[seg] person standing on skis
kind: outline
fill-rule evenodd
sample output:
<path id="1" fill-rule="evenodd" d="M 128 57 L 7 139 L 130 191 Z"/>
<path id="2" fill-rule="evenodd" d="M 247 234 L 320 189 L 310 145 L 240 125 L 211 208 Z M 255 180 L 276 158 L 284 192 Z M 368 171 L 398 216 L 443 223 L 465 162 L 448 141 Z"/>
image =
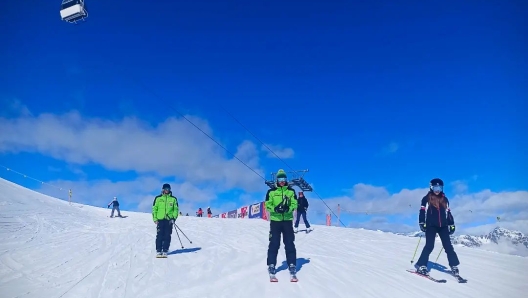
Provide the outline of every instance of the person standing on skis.
<path id="1" fill-rule="evenodd" d="M 296 274 L 296 248 L 294 243 L 295 237 L 293 226 L 293 212 L 298 206 L 297 196 L 295 190 L 287 184 L 287 175 L 281 168 L 277 173 L 275 187 L 267 191 L 265 199 L 265 208 L 270 214 L 269 218 L 270 220 L 269 243 L 267 255 L 267 259 L 268 271 L 270 275 L 276 274 L 277 255 L 280 247 L 281 235 L 282 235 L 285 248 L 286 260 L 291 274 Z"/>
<path id="2" fill-rule="evenodd" d="M 162 257 L 166 258 L 171 241 L 171 236 L 174 222 L 178 218 L 179 212 L 178 199 L 172 195 L 170 184 L 163 184 L 161 195 L 156 196 L 153 202 L 152 215 L 153 220 L 157 227 L 156 241 L 155 243 L 157 252 L 156 257 Z"/>
<path id="3" fill-rule="evenodd" d="M 307 219 L 307 210 L 309 206 L 309 204 L 306 197 L 304 196 L 303 192 L 299 192 L 298 202 L 298 206 L 297 210 L 296 219 L 294 227 L 295 227 L 295 232 L 298 232 L 298 228 L 301 215 L 302 216 L 304 223 L 306 227 L 306 232 L 308 232 L 311 230 L 310 225 Z"/>
<path id="4" fill-rule="evenodd" d="M 460 263 L 449 236 L 455 232 L 455 223 L 449 207 L 449 201 L 443 191 L 444 183 L 440 178 L 435 178 L 430 181 L 430 189 L 427 195 L 422 198 L 419 214 L 419 225 L 422 232 L 425 232 L 426 243 L 416 264 L 418 274 L 429 275 L 427 267 L 430 254 L 434 248 L 436 234 L 438 234 L 448 259 L 448 262 L 454 275 L 459 275 L 459 271 L 458 266 Z"/>
<path id="5" fill-rule="evenodd" d="M 107 205 L 107 208 L 109 208 L 111 204 L 112 205 L 112 209 L 110 217 L 113 218 L 114 216 L 114 211 L 116 211 L 117 209 L 118 215 L 116 216 L 121 217 L 122 217 L 120 213 L 119 204 L 117 197 L 114 197 L 112 201 Z"/>

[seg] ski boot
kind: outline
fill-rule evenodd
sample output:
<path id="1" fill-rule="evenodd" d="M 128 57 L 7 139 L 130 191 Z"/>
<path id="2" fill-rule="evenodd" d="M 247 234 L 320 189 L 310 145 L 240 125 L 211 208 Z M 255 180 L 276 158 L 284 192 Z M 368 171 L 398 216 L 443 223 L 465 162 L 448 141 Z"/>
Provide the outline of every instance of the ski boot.
<path id="1" fill-rule="evenodd" d="M 270 279 L 270 282 L 278 282 L 278 280 L 275 275 L 276 273 L 276 269 L 274 264 L 270 264 L 272 265 L 268 265 L 268 271 Z"/>
<path id="2" fill-rule="evenodd" d="M 162 258 L 163 256 L 162 257 L 162 252 L 157 252 L 156 254 L 156 258 Z"/>
<path id="3" fill-rule="evenodd" d="M 168 255 L 167 251 L 163 251 L 162 254 L 162 258 L 167 258 L 167 254 Z"/>
<path id="4" fill-rule="evenodd" d="M 457 266 L 451 266 L 451 271 L 454 276 L 459 276 L 459 270 Z"/>
<path id="5" fill-rule="evenodd" d="M 416 271 L 417 273 L 422 275 L 429 276 L 429 273 L 427 269 L 427 266 L 420 266 Z"/>
<path id="6" fill-rule="evenodd" d="M 464 278 L 459 275 L 459 270 L 457 266 L 451 266 L 451 274 L 456 278 L 459 283 L 467 283 L 468 281 L 468 280 Z"/>
<path id="7" fill-rule="evenodd" d="M 290 281 L 293 282 L 297 282 L 298 280 L 296 276 L 296 265 L 294 264 L 290 264 L 289 267 L 290 277 Z"/>

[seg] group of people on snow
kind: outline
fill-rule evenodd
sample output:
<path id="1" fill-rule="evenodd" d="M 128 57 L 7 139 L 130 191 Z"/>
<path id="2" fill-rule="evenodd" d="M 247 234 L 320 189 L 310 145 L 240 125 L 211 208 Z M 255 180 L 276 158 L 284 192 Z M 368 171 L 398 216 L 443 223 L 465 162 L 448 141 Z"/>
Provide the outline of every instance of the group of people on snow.
<path id="1" fill-rule="evenodd" d="M 308 203 L 301 191 L 298 199 L 294 189 L 288 185 L 287 176 L 283 170 L 279 170 L 276 175 L 276 187 L 268 190 L 265 200 L 266 210 L 270 212 L 270 227 L 267 260 L 268 272 L 273 277 L 276 271 L 277 256 L 280 245 L 280 239 L 282 234 L 288 268 L 291 274 L 295 274 L 297 254 L 294 242 L 295 238 L 295 231 L 298 227 L 300 217 L 302 216 L 308 230 L 310 226 L 306 220 L 306 211 L 308 207 Z M 422 198 L 418 221 L 421 231 L 425 233 L 426 243 L 416 264 L 416 272 L 423 275 L 429 275 L 427 265 L 431 253 L 434 248 L 435 237 L 438 233 L 448 259 L 452 273 L 456 276 L 460 275 L 458 267 L 460 263 L 449 236 L 455 232 L 455 223 L 449 207 L 449 201 L 443 190 L 444 182 L 438 178 L 430 180 L 428 193 Z M 293 225 L 293 212 L 297 208 L 297 218 Z"/>
<path id="2" fill-rule="evenodd" d="M 203 212 L 202 208 L 199 208 L 197 212 L 196 211 L 196 216 L 199 217 L 203 217 Z M 210 207 L 207 207 L 206 213 L 207 211 L 207 216 L 208 218 L 212 218 L 212 212 Z"/>
<path id="3" fill-rule="evenodd" d="M 308 201 L 303 192 L 299 192 L 298 197 L 295 190 L 289 185 L 286 172 L 281 169 L 276 174 L 275 186 L 266 192 L 264 206 L 269 215 L 269 242 L 267 254 L 267 263 L 269 275 L 274 275 L 276 271 L 277 257 L 281 239 L 283 240 L 287 263 L 290 273 L 295 274 L 296 270 L 297 251 L 295 245 L 295 235 L 298 231 L 301 216 L 308 232 L 313 230 L 307 219 Z M 449 206 L 449 201 L 443 190 L 444 182 L 438 178 L 430 180 L 428 193 L 422 198 L 418 219 L 420 230 L 425 233 L 426 243 L 416 264 L 416 272 L 423 275 L 429 275 L 427 266 L 430 255 L 434 248 L 435 238 L 438 234 L 448 259 L 453 275 L 459 275 L 458 266 L 460 262 L 451 242 L 450 236 L 455 232 L 455 222 Z M 157 257 L 166 257 L 170 246 L 172 231 L 178 216 L 182 214 L 179 210 L 178 200 L 172 193 L 170 184 L 164 183 L 160 194 L 155 197 L 152 206 L 152 219 L 157 229 L 155 244 Z M 115 211 L 119 212 L 117 216 L 121 217 L 118 200 L 115 196 L 113 201 L 108 204 L 108 209 L 112 204 L 112 218 Z M 196 213 L 198 217 L 202 217 L 203 212 L 200 207 Z M 208 217 L 213 216 L 209 206 L 207 210 Z M 296 210 L 296 216 L 295 223 L 293 214 Z"/>

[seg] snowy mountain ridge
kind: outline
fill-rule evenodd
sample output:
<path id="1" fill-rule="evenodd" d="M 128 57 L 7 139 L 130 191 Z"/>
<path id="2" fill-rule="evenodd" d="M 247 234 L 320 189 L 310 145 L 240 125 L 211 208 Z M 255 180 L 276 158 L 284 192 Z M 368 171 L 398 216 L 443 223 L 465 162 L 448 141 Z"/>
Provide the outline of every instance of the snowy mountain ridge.
<path id="1" fill-rule="evenodd" d="M 467 247 L 476 248 L 522 256 L 528 256 L 528 236 L 519 231 L 511 230 L 497 226 L 490 233 L 483 235 L 463 235 L 451 236 L 452 243 L 455 245 L 459 245 Z M 403 233 L 397 233 L 395 234 L 413 237 L 419 237 L 422 232 L 418 231 L 419 232 Z"/>

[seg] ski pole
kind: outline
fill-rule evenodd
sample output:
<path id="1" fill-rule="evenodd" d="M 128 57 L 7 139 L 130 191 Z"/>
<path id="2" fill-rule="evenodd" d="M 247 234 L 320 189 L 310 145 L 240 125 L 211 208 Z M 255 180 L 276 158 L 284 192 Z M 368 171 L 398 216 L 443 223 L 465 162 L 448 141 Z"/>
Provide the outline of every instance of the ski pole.
<path id="1" fill-rule="evenodd" d="M 192 242 L 185 234 L 178 225 L 174 224 L 176 228 L 178 228 L 182 234 L 183 234 L 186 239 L 187 237 L 187 239 L 192 245 Z"/>
<path id="2" fill-rule="evenodd" d="M 442 246 L 442 248 L 439 253 L 435 261 L 436 264 L 437 262 L 437 261 L 441 253 L 444 248 Z"/>
<path id="3" fill-rule="evenodd" d="M 411 264 L 412 264 L 414 260 L 418 247 L 422 237 L 422 234 L 420 234 L 419 240 L 414 253 L 411 262 L 410 260 Z"/>
<path id="4" fill-rule="evenodd" d="M 174 230 L 175 230 L 179 240 L 180 244 L 181 244 L 181 248 L 184 249 L 184 246 L 183 245 L 180 237 L 178 231 L 174 225 Z"/>

